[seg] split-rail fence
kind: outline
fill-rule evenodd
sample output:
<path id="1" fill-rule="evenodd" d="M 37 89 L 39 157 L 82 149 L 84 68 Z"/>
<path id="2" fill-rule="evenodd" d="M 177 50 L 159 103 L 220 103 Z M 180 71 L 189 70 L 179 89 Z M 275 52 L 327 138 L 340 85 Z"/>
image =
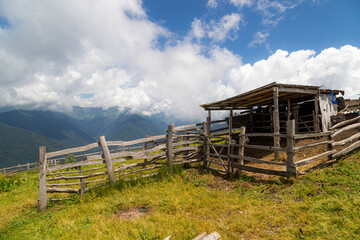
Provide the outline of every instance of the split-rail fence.
<path id="1" fill-rule="evenodd" d="M 126 181 L 130 179 L 153 176 L 159 173 L 155 170 L 166 166 L 173 175 L 173 165 L 189 164 L 201 161 L 202 135 L 202 124 L 195 124 L 175 127 L 172 123 L 168 128 L 167 134 L 163 135 L 153 136 L 130 141 L 106 141 L 104 136 L 99 137 L 99 141 L 85 146 L 73 148 L 52 152 L 46 152 L 46 146 L 40 146 L 39 151 L 39 210 L 45 210 L 47 205 L 48 200 L 56 201 L 64 199 L 60 195 L 72 193 L 79 193 L 82 195 L 87 191 L 96 187 L 108 184 L 113 185 L 120 180 Z M 61 161 L 65 158 L 74 162 L 57 165 L 49 165 L 48 160 L 55 160 Z M 136 150 L 130 150 L 140 144 L 147 146 Z"/>
<path id="2" fill-rule="evenodd" d="M 232 129 L 227 120 L 220 120 L 182 126 L 169 125 L 166 135 L 153 136 L 130 141 L 106 141 L 104 136 L 99 137 L 99 141 L 85 146 L 51 152 L 46 152 L 46 146 L 39 146 L 39 210 L 45 210 L 48 200 L 55 201 L 62 200 L 62 194 L 77 193 L 82 195 L 90 189 L 107 184 L 113 185 L 118 181 L 127 181 L 131 179 L 153 176 L 159 173 L 158 169 L 164 167 L 173 175 L 173 165 L 189 164 L 202 162 L 203 168 L 223 174 L 240 173 L 244 171 L 248 172 L 287 177 L 295 177 L 311 171 L 319 167 L 333 162 L 352 151 L 360 147 L 360 128 L 359 117 L 334 125 L 328 132 L 317 133 L 295 134 L 295 120 L 287 121 L 286 133 L 246 133 L 245 127 Z M 49 164 L 50 161 L 60 161 L 65 158 L 70 159 L 75 162 L 56 165 Z M 271 146 L 273 137 L 283 138 L 282 144 L 278 147 Z M 131 151 L 130 146 L 138 148 L 141 143 L 143 147 Z M 261 144 L 256 144 L 257 137 L 263 140 Z M 275 152 L 281 152 L 280 157 L 276 158 Z"/>

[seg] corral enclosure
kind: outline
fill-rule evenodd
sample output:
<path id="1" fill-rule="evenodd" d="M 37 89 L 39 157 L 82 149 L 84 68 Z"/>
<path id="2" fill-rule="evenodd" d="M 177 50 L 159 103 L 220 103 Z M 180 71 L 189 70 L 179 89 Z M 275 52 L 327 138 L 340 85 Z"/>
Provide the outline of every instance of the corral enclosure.
<path id="1" fill-rule="evenodd" d="M 333 162 L 351 151 L 360 147 L 359 134 L 360 123 L 356 123 L 360 117 L 356 117 L 333 126 L 329 131 L 320 133 L 295 134 L 295 120 L 288 120 L 286 134 L 260 133 L 246 133 L 245 126 L 239 129 L 233 128 L 231 134 L 222 127 L 227 120 L 211 121 L 212 130 L 207 122 L 183 126 L 170 125 L 166 135 L 154 136 L 126 142 L 122 141 L 106 141 L 104 136 L 99 138 L 99 142 L 76 148 L 47 153 L 45 145 L 40 147 L 39 188 L 39 208 L 45 211 L 48 200 L 59 201 L 74 193 L 84 194 L 90 189 L 119 181 L 126 181 L 136 178 L 150 177 L 159 173 L 159 168 L 172 173 L 173 165 L 194 164 L 201 165 L 206 169 L 227 175 L 239 173 L 243 171 L 261 174 L 289 177 L 304 174 L 326 164 Z M 253 144 L 253 138 L 274 137 L 285 138 L 286 145 L 278 147 Z M 53 166 L 49 160 L 60 160 L 65 157 L 73 162 Z M 136 145 L 143 142 L 143 149 L 131 150 L 125 147 Z M 113 149 L 109 151 L 109 146 L 120 146 L 122 150 Z M 274 152 L 281 152 L 280 157 L 276 159 Z M 238 136 L 238 143 L 232 139 L 234 135 Z M 94 152 L 88 153 L 91 148 Z"/>
<path id="2" fill-rule="evenodd" d="M 149 177 L 159 174 L 159 168 L 173 175 L 173 166 L 196 163 L 205 169 L 228 175 L 239 174 L 245 171 L 255 174 L 275 175 L 285 177 L 294 177 L 305 174 L 317 168 L 333 162 L 350 152 L 360 147 L 360 117 L 354 117 L 338 123 L 332 126 L 331 116 L 337 114 L 337 104 L 333 97 L 343 91 L 335 90 L 325 90 L 315 86 L 288 85 L 273 83 L 249 92 L 218 102 L 201 106 L 209 113 L 206 122 L 181 126 L 169 125 L 166 135 L 152 136 L 131 141 L 106 141 L 104 136 L 99 137 L 99 141 L 85 146 L 47 153 L 45 145 L 40 147 L 39 168 L 39 209 L 45 211 L 48 199 L 54 201 L 62 200 L 73 193 L 83 194 L 93 188 L 108 184 L 113 185 L 118 181 Z M 215 110 L 229 110 L 229 117 L 221 120 L 212 121 L 210 113 Z M 233 113 L 240 109 L 239 116 Z M 306 121 L 307 116 L 310 120 Z"/>

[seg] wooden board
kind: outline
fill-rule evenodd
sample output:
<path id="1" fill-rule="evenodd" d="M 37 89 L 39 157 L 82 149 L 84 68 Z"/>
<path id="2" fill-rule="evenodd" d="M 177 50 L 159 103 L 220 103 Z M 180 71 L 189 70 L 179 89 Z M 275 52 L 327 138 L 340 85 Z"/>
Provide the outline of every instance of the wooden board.
<path id="1" fill-rule="evenodd" d="M 330 136 L 333 138 L 342 133 L 356 128 L 360 128 L 360 123 L 358 123 L 350 125 L 338 130 Z"/>
<path id="2" fill-rule="evenodd" d="M 233 163 L 233 167 L 239 169 L 239 170 L 243 170 L 251 172 L 264 174 L 273 175 L 281 176 L 285 177 L 289 177 L 291 175 L 287 172 L 283 171 L 279 171 L 267 169 L 264 169 L 242 165 L 235 163 Z"/>
<path id="3" fill-rule="evenodd" d="M 327 151 L 323 153 L 319 154 L 309 158 L 305 159 L 295 162 L 295 164 L 298 168 L 298 166 L 306 165 L 311 163 L 315 160 L 322 157 L 334 154 L 335 152 L 336 154 L 336 150 L 330 150 L 332 151 Z"/>
<path id="4" fill-rule="evenodd" d="M 47 158 L 49 158 L 57 156 L 69 154 L 79 152 L 87 151 L 93 148 L 98 147 L 98 143 L 93 143 L 85 146 L 73 148 L 66 149 L 53 152 L 51 152 L 47 153 Z"/>
<path id="5" fill-rule="evenodd" d="M 334 158 L 338 158 L 345 155 L 358 148 L 360 148 L 360 141 L 358 141 L 352 144 L 348 147 L 337 153 L 332 156 Z"/>
<path id="6" fill-rule="evenodd" d="M 353 142 L 352 141 L 357 139 L 360 138 L 360 133 L 359 133 L 352 135 L 352 136 L 341 141 L 333 142 L 332 145 L 333 147 L 338 146 L 342 146 L 349 142 Z"/>
<path id="7" fill-rule="evenodd" d="M 231 154 L 230 156 L 233 158 L 239 159 L 247 161 L 255 162 L 261 164 L 268 164 L 273 165 L 286 166 L 286 163 L 276 162 L 272 161 L 268 161 L 255 158 L 246 156 L 240 156 Z"/>
<path id="8" fill-rule="evenodd" d="M 110 146 L 126 146 L 138 144 L 144 142 L 152 141 L 161 139 L 165 139 L 166 137 L 166 135 L 158 135 L 160 136 L 155 136 L 144 138 L 139 139 L 130 141 L 107 141 L 107 145 Z"/>

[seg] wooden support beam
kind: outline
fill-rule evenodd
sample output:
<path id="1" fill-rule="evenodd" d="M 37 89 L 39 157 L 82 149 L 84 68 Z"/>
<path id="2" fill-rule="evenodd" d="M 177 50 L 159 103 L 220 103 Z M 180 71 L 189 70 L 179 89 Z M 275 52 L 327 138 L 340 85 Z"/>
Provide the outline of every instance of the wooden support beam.
<path id="1" fill-rule="evenodd" d="M 252 129 L 253 124 L 253 120 L 254 110 L 252 106 L 250 110 L 249 120 L 249 124 L 250 132 L 253 132 L 253 127 Z"/>
<path id="2" fill-rule="evenodd" d="M 229 173 L 233 172 L 231 161 L 232 163 L 232 161 L 230 157 L 231 153 L 232 134 L 232 122 L 233 114 L 233 110 L 230 110 L 229 115 L 229 121 L 228 140 L 227 153 L 228 165 L 228 169 Z"/>
<path id="3" fill-rule="evenodd" d="M 278 88 L 273 88 L 273 95 L 274 105 L 273 118 L 273 122 L 274 134 L 279 134 L 280 132 L 280 128 L 279 109 L 279 103 L 278 99 L 279 97 L 279 93 Z M 280 147 L 280 138 L 278 137 L 274 137 L 274 147 Z M 279 158 L 279 153 L 278 151 L 274 151 L 274 156 L 276 159 Z"/>
<path id="4" fill-rule="evenodd" d="M 307 94 L 312 94 L 314 95 L 318 93 L 318 90 L 306 89 L 291 88 L 279 87 L 278 90 L 280 92 L 298 93 Z"/>
<path id="5" fill-rule="evenodd" d="M 291 120 L 287 121 L 287 150 L 288 148 L 287 155 L 287 172 L 288 172 L 290 176 L 295 176 L 296 178 L 297 171 L 295 163 L 295 122 L 294 120 Z"/>
<path id="6" fill-rule="evenodd" d="M 270 123 L 271 127 L 270 127 L 272 134 L 274 132 L 274 128 L 273 125 L 274 127 L 273 120 L 273 106 L 271 105 L 267 106 L 269 107 L 270 119 Z"/>
<path id="7" fill-rule="evenodd" d="M 315 117 L 314 122 L 314 129 L 315 133 L 316 133 L 320 132 L 319 125 L 319 98 L 318 94 L 315 95 L 314 104 L 314 109 L 315 107 L 314 112 L 315 110 L 314 119 Z M 325 131 L 324 129 L 323 131 Z"/>
<path id="8" fill-rule="evenodd" d="M 287 120 L 290 120 L 291 115 L 290 117 L 291 113 L 291 102 L 289 98 L 287 101 Z"/>
<path id="9" fill-rule="evenodd" d="M 202 153 L 203 167 L 206 169 L 208 166 L 208 158 L 207 160 L 208 155 L 210 152 L 209 143 L 208 145 L 207 137 L 210 133 L 209 126 L 208 122 L 203 122 L 203 134 L 204 132 L 203 141 L 203 155 Z"/>

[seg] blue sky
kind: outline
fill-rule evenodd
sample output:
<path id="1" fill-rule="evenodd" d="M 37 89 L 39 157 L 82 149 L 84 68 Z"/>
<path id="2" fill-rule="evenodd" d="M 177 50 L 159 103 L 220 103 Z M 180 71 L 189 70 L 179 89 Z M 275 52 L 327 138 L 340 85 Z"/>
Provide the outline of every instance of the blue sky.
<path id="1" fill-rule="evenodd" d="M 315 85 L 328 88 L 345 90 L 345 98 L 358 97 L 360 93 L 360 0 L 180 0 L 110 0 L 102 1 L 80 0 L 70 2 L 61 0 L 18 0 L 0 1 L 0 107 L 12 105 L 25 105 L 29 108 L 70 111 L 72 106 L 129 108 L 133 111 L 148 114 L 163 112 L 174 117 L 189 120 L 202 120 L 205 113 L 198 105 L 230 97 L 274 81 L 282 83 Z"/>
<path id="2" fill-rule="evenodd" d="M 236 34 L 236 38 L 232 40 L 228 39 L 220 44 L 233 52 L 242 56 L 244 63 L 253 63 L 262 59 L 266 58 L 278 49 L 286 50 L 290 52 L 302 49 L 311 49 L 317 52 L 330 47 L 338 48 L 344 45 L 349 44 L 355 46 L 360 46 L 360 0 L 345 0 L 289 1 L 297 6 L 283 12 L 273 11 L 275 18 L 281 18 L 277 24 L 265 24 L 262 22 L 264 18 L 264 13 L 260 10 L 256 9 L 255 2 L 253 5 L 240 8 L 231 4 L 230 1 L 221 0 L 217 2 L 217 7 L 210 7 L 207 0 L 144 0 L 144 7 L 150 19 L 154 21 L 180 36 L 185 36 L 189 30 L 192 22 L 196 18 L 206 21 L 214 20 L 217 21 L 223 16 L 230 13 L 238 13 L 242 14 L 244 22 L 240 24 L 240 28 Z M 257 32 L 269 33 L 264 44 L 258 44 L 253 46 L 249 46 Z"/>

